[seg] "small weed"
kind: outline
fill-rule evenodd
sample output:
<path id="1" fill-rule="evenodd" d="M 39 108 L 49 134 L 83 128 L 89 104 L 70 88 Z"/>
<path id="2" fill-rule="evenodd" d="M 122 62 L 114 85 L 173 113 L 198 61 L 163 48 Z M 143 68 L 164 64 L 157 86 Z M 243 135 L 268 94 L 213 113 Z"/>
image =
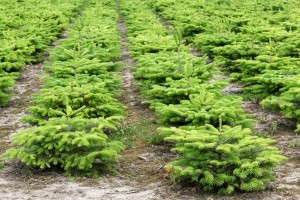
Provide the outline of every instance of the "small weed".
<path id="1" fill-rule="evenodd" d="M 153 134 L 151 135 L 147 135 L 145 139 L 146 139 L 146 142 L 151 144 L 154 145 L 160 145 L 164 143 L 165 141 L 164 142 L 164 137 L 161 135 L 157 134 Z"/>
<path id="2" fill-rule="evenodd" d="M 258 122 L 261 123 L 266 123 L 267 121 L 267 120 L 266 116 L 263 116 L 261 115 L 257 117 Z"/>
<path id="3" fill-rule="evenodd" d="M 259 103 L 261 100 L 262 98 L 263 100 L 263 96 L 258 94 L 253 94 L 244 92 L 241 96 L 242 96 L 243 100 L 245 101 L 249 100 L 255 103 Z"/>
<path id="4" fill-rule="evenodd" d="M 269 126 L 270 130 L 270 133 L 273 134 L 275 133 L 278 127 L 278 123 L 276 122 L 272 122 L 272 124 L 271 122 Z"/>
<path id="5" fill-rule="evenodd" d="M 11 111 L 10 114 L 18 114 L 22 112 L 24 110 L 20 109 L 15 109 Z"/>
<path id="6" fill-rule="evenodd" d="M 289 145 L 289 147 L 294 148 L 298 148 L 296 149 L 300 148 L 300 139 L 298 138 L 293 140 L 292 140 Z"/>
<path id="7" fill-rule="evenodd" d="M 268 133 L 260 132 L 255 132 L 252 134 L 262 138 L 269 138 L 270 137 Z"/>
<path id="8" fill-rule="evenodd" d="M 154 124 L 152 120 L 144 120 L 134 124 L 122 127 L 121 129 L 117 131 L 112 133 L 109 138 L 113 141 L 120 141 L 127 147 L 125 148 L 130 148 L 135 145 L 134 144 L 135 142 L 139 142 L 140 141 L 146 143 L 152 143 L 153 139 L 155 142 L 157 136 L 157 132 L 156 130 L 158 126 Z"/>
<path id="9" fill-rule="evenodd" d="M 4 168 L 5 164 L 2 162 L 0 162 L 0 170 Z"/>

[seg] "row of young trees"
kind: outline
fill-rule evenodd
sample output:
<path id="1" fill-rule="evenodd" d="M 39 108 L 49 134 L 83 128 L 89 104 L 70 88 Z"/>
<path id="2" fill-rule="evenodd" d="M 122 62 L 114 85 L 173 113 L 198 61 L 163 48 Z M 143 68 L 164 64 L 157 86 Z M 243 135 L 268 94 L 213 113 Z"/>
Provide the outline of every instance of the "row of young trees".
<path id="1" fill-rule="evenodd" d="M 125 107 L 115 99 L 119 92 L 120 78 L 115 75 L 122 63 L 112 62 L 119 56 L 120 48 L 120 39 L 116 22 L 118 18 L 113 1 L 100 0 L 90 0 L 85 5 L 84 10 L 81 15 L 76 17 L 70 25 L 67 32 L 68 37 L 59 41 L 58 45 L 50 53 L 50 59 L 44 70 L 49 74 L 44 79 L 44 86 L 31 102 L 35 105 L 28 109 L 30 114 L 22 119 L 34 126 L 19 132 L 13 136 L 13 143 L 15 147 L 6 151 L 3 156 L 10 159 L 17 159 L 30 167 L 63 169 L 68 175 L 78 175 L 82 173 L 89 176 L 98 175 L 102 170 L 111 168 L 113 163 L 121 156 L 117 153 L 123 149 L 123 143 L 109 140 L 107 133 L 117 127 L 125 114 Z"/>
<path id="2" fill-rule="evenodd" d="M 60 33 L 65 29 L 68 24 L 70 18 L 79 12 L 79 11 L 84 4 L 84 0 L 76 0 L 72 2 L 58 1 L 52 4 L 47 0 L 38 0 L 18 1 L 2 0 L 0 7 L 0 70 L 0 106 L 5 106 L 9 98 L 10 89 L 14 86 L 15 81 L 18 77 L 24 65 L 40 61 L 42 61 L 43 57 L 42 54 L 50 43 L 55 40 Z"/>
<path id="3" fill-rule="evenodd" d="M 216 71 L 215 67 L 217 63 L 205 64 L 206 57 L 200 58 L 193 56 L 189 53 L 190 48 L 185 46 L 183 37 L 186 33 L 175 27 L 168 31 L 162 26 L 158 18 L 148 7 L 148 1 L 138 0 L 121 1 L 121 9 L 128 27 L 129 47 L 131 54 L 137 62 L 135 76 L 139 81 L 140 88 L 148 99 L 145 103 L 149 104 L 159 118 L 158 122 L 161 126 L 159 133 L 166 141 L 171 142 L 174 146 L 171 150 L 180 153 L 177 157 L 165 167 L 167 171 L 174 181 L 193 183 L 208 191 L 215 191 L 221 194 L 230 194 L 236 191 L 255 191 L 263 189 L 273 178 L 273 171 L 276 165 L 285 159 L 276 147 L 270 146 L 275 142 L 270 139 L 261 138 L 252 134 L 251 130 L 254 120 L 241 109 L 242 97 L 227 95 L 221 95 L 221 88 L 227 84 L 220 80 L 216 81 L 211 80 Z M 167 1 L 172 5 L 176 5 L 178 1 Z"/>
<path id="4" fill-rule="evenodd" d="M 50 74 L 44 78 L 45 85 L 33 99 L 34 106 L 29 108 L 30 115 L 22 119 L 35 126 L 13 135 L 13 143 L 16 147 L 8 150 L 3 156 L 12 159 L 17 159 L 31 167 L 63 169 L 66 173 L 71 175 L 81 173 L 92 176 L 96 175 L 103 169 L 110 168 L 112 163 L 116 162 L 123 147 L 122 143 L 108 140 L 107 132 L 116 128 L 125 114 L 125 107 L 116 100 L 120 80 L 115 74 L 122 63 L 111 62 L 120 55 L 120 39 L 116 23 L 118 16 L 115 9 L 118 4 L 124 17 L 128 28 L 129 47 L 131 54 L 138 63 L 134 76 L 138 79 L 141 90 L 149 100 L 146 101 L 158 116 L 161 126 L 159 135 L 174 145 L 172 151 L 178 152 L 178 156 L 166 166 L 166 170 L 174 181 L 193 183 L 208 191 L 216 191 L 221 194 L 230 194 L 236 191 L 254 191 L 263 189 L 273 178 L 272 172 L 277 165 L 285 159 L 277 148 L 272 146 L 274 141 L 253 135 L 251 131 L 253 120 L 241 108 L 242 98 L 235 96 L 221 94 L 221 89 L 227 83 L 221 80 L 211 81 L 216 72 L 216 63 L 205 64 L 206 58 L 199 58 L 189 54 L 190 48 L 185 46 L 182 31 L 177 28 L 167 31 L 160 23 L 156 16 L 147 6 L 146 2 L 142 0 L 115 1 L 109 0 L 90 0 L 85 6 L 85 11 L 70 26 L 67 39 L 61 40 L 59 45 L 50 52 L 50 60 L 45 69 Z"/>
<path id="5" fill-rule="evenodd" d="M 283 114 L 288 118 L 295 119 L 298 124 L 300 123 L 299 84 L 300 43 L 299 24 L 300 4 L 298 0 L 284 1 L 279 0 L 271 1 L 253 1 L 249 0 L 243 1 L 226 0 L 222 1 L 218 0 L 194 0 L 190 1 L 186 0 L 175 1 L 167 0 L 154 0 L 149 2 L 149 5 L 172 24 L 180 28 L 183 32 L 185 37 L 197 47 L 201 52 L 206 54 L 217 62 L 229 72 L 232 80 L 239 81 L 245 85 L 244 92 L 250 99 L 261 101 L 262 108 L 270 108 Z M 300 132 L 300 124 L 296 130 Z"/>

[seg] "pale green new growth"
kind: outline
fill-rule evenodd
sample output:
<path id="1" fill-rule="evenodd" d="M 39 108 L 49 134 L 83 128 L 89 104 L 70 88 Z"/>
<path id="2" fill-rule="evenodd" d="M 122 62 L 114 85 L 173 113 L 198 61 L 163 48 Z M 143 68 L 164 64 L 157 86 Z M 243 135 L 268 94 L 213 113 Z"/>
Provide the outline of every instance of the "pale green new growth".
<path id="1" fill-rule="evenodd" d="M 231 194 L 235 191 L 244 191 L 248 192 L 261 190 L 265 188 L 266 184 L 274 178 L 272 172 L 276 165 L 280 163 L 286 159 L 276 147 L 269 146 L 275 142 L 270 139 L 261 138 L 251 135 L 250 129 L 244 129 L 240 126 L 233 127 L 223 126 L 219 130 L 211 125 L 206 125 L 193 130 L 189 130 L 174 128 L 164 128 L 160 129 L 161 133 L 169 135 L 165 140 L 175 142 L 175 147 L 171 150 L 181 154 L 167 165 L 166 169 L 175 181 L 186 182 L 192 182 L 207 191 L 216 191 L 220 194 Z"/>

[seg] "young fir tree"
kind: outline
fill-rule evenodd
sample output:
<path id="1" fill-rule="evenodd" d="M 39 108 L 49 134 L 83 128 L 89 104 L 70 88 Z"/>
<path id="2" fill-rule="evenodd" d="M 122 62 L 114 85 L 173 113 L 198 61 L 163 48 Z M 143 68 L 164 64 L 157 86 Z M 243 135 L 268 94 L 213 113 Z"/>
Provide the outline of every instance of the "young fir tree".
<path id="1" fill-rule="evenodd" d="M 200 93 L 190 95 L 188 100 L 183 100 L 178 104 L 171 104 L 167 105 L 162 103 L 156 103 L 152 106 L 159 118 L 158 122 L 162 124 L 173 124 L 197 126 L 201 125 L 210 124 L 217 126 L 219 121 L 219 115 L 223 118 L 224 123 L 228 125 L 241 125 L 244 127 L 251 127 L 254 122 L 253 120 L 249 119 L 249 115 L 245 114 L 241 106 L 242 99 L 235 96 L 221 96 L 220 93 L 216 92 L 207 91 L 204 89 L 199 92 Z"/>
<path id="2" fill-rule="evenodd" d="M 38 127 L 34 127 L 21 131 L 13 136 L 13 143 L 16 147 L 6 151 L 2 156 L 9 159 L 17 159 L 28 166 L 43 169 L 57 167 L 63 169 L 67 174 L 71 175 L 83 173 L 86 175 L 93 176 L 98 175 L 99 171 L 105 169 L 109 169 L 113 163 L 121 156 L 117 153 L 124 148 L 121 142 L 109 142 L 104 130 L 111 129 L 115 129 L 122 117 L 117 117 L 85 119 L 81 117 L 84 106 L 74 111 L 68 104 L 65 112 L 52 110 L 60 118 L 53 118 Z"/>
<path id="3" fill-rule="evenodd" d="M 206 191 L 215 191 L 221 194 L 229 195 L 236 191 L 246 191 L 244 192 L 256 191 L 264 189 L 269 182 L 274 178 L 272 173 L 276 165 L 280 163 L 286 159 L 276 147 L 271 146 L 275 141 L 251 135 L 251 130 L 247 128 L 244 129 L 240 126 L 231 127 L 227 126 L 220 126 L 219 130 L 212 125 L 208 125 L 197 128 L 193 127 L 192 130 L 176 128 L 161 128 L 160 133 L 169 136 L 164 139 L 175 143 L 175 147 L 171 150 L 180 154 L 180 155 L 164 167 L 175 182 L 185 182 L 194 183 Z"/>
<path id="4" fill-rule="evenodd" d="M 64 87 L 68 87 L 72 85 L 76 86 L 81 87 L 88 84 L 95 85 L 100 83 L 103 84 L 106 89 L 112 94 L 117 95 L 119 91 L 115 89 L 120 85 L 121 81 L 119 77 L 113 75 L 113 73 L 108 73 L 110 74 L 93 75 L 83 74 L 78 74 L 77 77 L 76 83 L 74 83 L 74 79 L 73 77 L 67 78 L 58 78 L 51 76 L 47 76 L 44 78 L 45 82 L 44 88 Z"/>
<path id="5" fill-rule="evenodd" d="M 98 83 L 93 85 L 91 84 L 85 85 L 81 87 L 75 86 L 71 86 L 63 87 L 57 86 L 52 88 L 42 89 L 38 95 L 36 95 L 32 102 L 36 105 L 31 107 L 28 110 L 30 111 L 31 115 L 24 117 L 23 120 L 29 123 L 34 124 L 43 124 L 48 119 L 57 117 L 56 111 L 62 112 L 66 112 L 66 107 L 67 105 L 71 107 L 76 110 L 77 109 L 84 107 L 81 111 L 81 116 L 84 118 L 96 118 L 100 117 L 121 116 L 125 116 L 125 106 L 120 103 L 113 97 L 114 95 L 109 92 L 105 89 L 104 84 Z"/>
<path id="6" fill-rule="evenodd" d="M 184 100 L 189 99 L 190 94 L 198 94 L 202 91 L 204 90 L 208 90 L 213 93 L 214 93 L 218 96 L 220 96 L 220 88 L 224 87 L 227 83 L 223 81 L 219 81 L 214 83 L 208 83 L 210 82 L 202 83 L 204 82 L 200 80 L 202 79 L 188 77 L 190 78 L 189 79 L 185 78 L 183 78 L 179 80 L 174 80 L 170 78 L 167 78 L 165 84 L 161 86 L 157 85 L 154 85 L 152 89 L 149 90 L 144 92 L 145 96 L 153 100 L 147 101 L 149 102 L 160 102 L 166 104 L 179 104 L 181 100 Z M 155 107 L 155 103 L 152 107 L 153 108 Z"/>
<path id="7" fill-rule="evenodd" d="M 212 77 L 214 70 L 215 64 L 206 64 L 207 57 L 204 56 L 200 58 L 191 55 L 185 52 L 181 52 L 181 62 L 186 64 L 182 67 L 180 74 L 178 71 L 177 55 L 173 52 L 161 52 L 158 54 L 146 54 L 138 58 L 137 61 L 138 68 L 134 75 L 141 83 L 140 84 L 141 88 L 146 90 L 150 88 L 154 85 L 162 86 L 166 83 L 167 79 L 171 79 L 178 80 L 184 78 L 187 80 L 187 77 L 196 78 L 203 80 L 207 80 Z M 190 68 L 187 70 L 185 69 Z"/>

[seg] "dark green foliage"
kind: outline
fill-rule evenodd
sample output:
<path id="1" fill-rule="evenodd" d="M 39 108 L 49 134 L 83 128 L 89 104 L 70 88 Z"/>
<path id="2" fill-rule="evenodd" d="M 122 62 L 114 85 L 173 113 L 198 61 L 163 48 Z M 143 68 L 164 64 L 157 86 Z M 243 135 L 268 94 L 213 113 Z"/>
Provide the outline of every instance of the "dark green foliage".
<path id="1" fill-rule="evenodd" d="M 244 129 L 240 126 L 231 127 L 223 126 L 220 131 L 211 125 L 207 125 L 204 127 L 199 127 L 193 130 L 186 130 L 175 128 L 166 128 L 159 130 L 164 134 L 170 135 L 164 139 L 176 143 L 176 146 L 171 150 L 180 153 L 180 156 L 174 159 L 173 161 L 166 165 L 166 169 L 174 181 L 185 182 L 191 182 L 201 187 L 206 191 L 215 191 L 221 194 L 229 195 L 236 191 L 244 191 L 246 192 L 262 190 L 274 178 L 272 172 L 277 164 L 281 163 L 285 158 L 276 147 L 269 146 L 276 141 L 251 135 L 250 129 Z"/>

